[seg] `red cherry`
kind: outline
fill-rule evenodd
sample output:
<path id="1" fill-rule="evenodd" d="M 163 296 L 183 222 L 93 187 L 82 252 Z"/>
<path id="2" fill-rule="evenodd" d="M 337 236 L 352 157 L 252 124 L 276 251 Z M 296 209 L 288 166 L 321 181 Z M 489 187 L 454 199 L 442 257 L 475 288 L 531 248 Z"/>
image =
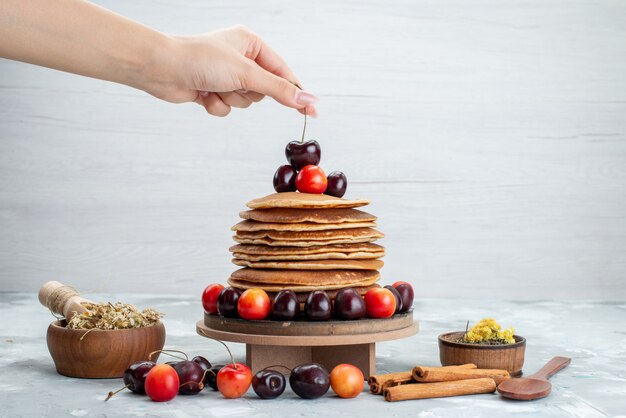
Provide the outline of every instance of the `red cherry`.
<path id="1" fill-rule="evenodd" d="M 145 391 L 152 401 L 161 402 L 166 402 L 172 400 L 177 395 L 180 383 L 178 375 L 173 367 L 167 364 L 158 364 L 151 369 L 146 376 L 145 385 Z"/>
<path id="2" fill-rule="evenodd" d="M 241 318 L 251 320 L 261 320 L 267 318 L 269 315 L 271 307 L 271 302 L 269 297 L 265 291 L 257 288 L 247 289 L 240 297 L 238 301 L 238 313 Z"/>
<path id="3" fill-rule="evenodd" d="M 390 290 L 383 288 L 375 288 L 369 290 L 364 297 L 366 305 L 366 311 L 368 316 L 374 318 L 387 318 L 393 315 L 396 307 L 395 298 Z"/>
<path id="4" fill-rule="evenodd" d="M 319 166 L 311 165 L 307 165 L 301 169 L 296 178 L 296 186 L 298 190 L 303 193 L 320 194 L 324 193 L 327 187 L 327 178 L 323 170 Z"/>
<path id="5" fill-rule="evenodd" d="M 217 375 L 217 387 L 221 394 L 226 398 L 240 398 L 246 393 L 252 382 L 252 372 L 245 364 L 239 363 L 232 364 L 232 363 L 221 368 Z"/>
<path id="6" fill-rule="evenodd" d="M 202 304 L 204 309 L 206 313 L 211 314 L 218 314 L 217 305 L 218 298 L 224 286 L 220 284 L 211 284 L 204 289 L 202 296 Z"/>

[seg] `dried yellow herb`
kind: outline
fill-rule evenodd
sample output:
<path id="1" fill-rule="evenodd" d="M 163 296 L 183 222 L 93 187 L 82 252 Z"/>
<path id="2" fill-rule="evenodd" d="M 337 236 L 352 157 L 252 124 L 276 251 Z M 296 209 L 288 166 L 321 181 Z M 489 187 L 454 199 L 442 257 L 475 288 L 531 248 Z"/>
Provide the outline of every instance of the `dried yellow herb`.
<path id="1" fill-rule="evenodd" d="M 139 311 L 134 305 L 117 302 L 114 305 L 110 303 L 86 303 L 82 305 L 88 309 L 84 313 L 74 315 L 68 323 L 66 327 L 74 329 L 96 329 L 109 330 L 146 327 L 156 324 L 164 315 L 156 310 L 149 308 Z"/>
<path id="2" fill-rule="evenodd" d="M 463 342 L 483 344 L 511 344 L 516 342 L 513 336 L 515 331 L 512 327 L 502 330 L 500 325 L 492 318 L 487 318 L 480 320 L 476 325 L 466 332 L 463 338 Z"/>

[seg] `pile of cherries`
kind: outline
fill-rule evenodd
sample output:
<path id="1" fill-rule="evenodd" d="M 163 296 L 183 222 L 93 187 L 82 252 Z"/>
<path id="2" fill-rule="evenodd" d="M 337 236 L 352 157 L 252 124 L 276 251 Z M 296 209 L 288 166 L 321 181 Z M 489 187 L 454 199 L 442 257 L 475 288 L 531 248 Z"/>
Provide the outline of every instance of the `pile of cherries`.
<path id="1" fill-rule="evenodd" d="M 202 295 L 202 302 L 205 313 L 233 318 L 240 318 L 248 320 L 261 320 L 268 319 L 280 321 L 289 321 L 299 319 L 303 317 L 311 321 L 326 321 L 332 318 L 343 320 L 357 320 L 365 317 L 376 318 L 389 318 L 395 314 L 409 311 L 412 307 L 414 295 L 413 287 L 407 282 L 399 281 L 390 286 L 370 289 L 363 298 L 355 289 L 349 288 L 341 289 L 336 295 L 333 303 L 327 293 L 321 289 L 309 293 L 304 306 L 304 312 L 300 312 L 300 304 L 295 293 L 291 290 L 283 290 L 277 293 L 273 301 L 264 290 L 258 288 L 248 289 L 243 292 L 237 289 L 219 284 L 212 284 L 206 287 Z"/>
<path id="2" fill-rule="evenodd" d="M 139 361 L 130 365 L 123 374 L 124 387 L 116 392 L 110 392 L 106 401 L 122 390 L 127 388 L 135 393 L 147 395 L 152 400 L 158 402 L 167 402 L 179 395 L 196 395 L 207 386 L 220 393 L 226 398 L 241 398 L 252 385 L 255 393 L 262 399 L 273 399 L 285 392 L 286 380 L 283 374 L 273 369 L 280 366 L 273 366 L 259 371 L 253 376 L 249 367 L 241 363 L 235 363 L 231 356 L 232 364 L 212 366 L 205 357 L 197 356 L 190 360 L 186 358 L 176 362 L 157 364 L 151 361 Z M 330 386 L 340 398 L 354 398 L 363 390 L 364 376 L 357 367 L 349 364 L 341 364 L 335 367 L 330 374 L 322 365 L 315 363 L 308 363 L 297 366 L 290 371 L 289 383 L 294 393 L 305 399 L 316 399 L 327 393 Z M 183 353 L 176 350 L 161 350 L 165 353 L 172 351 Z"/>
<path id="3" fill-rule="evenodd" d="M 313 140 L 303 141 L 292 141 L 287 144 L 285 151 L 286 158 L 289 164 L 280 166 L 275 173 L 273 180 L 274 189 L 278 192 L 300 191 L 304 193 L 325 194 L 337 197 L 341 197 L 345 194 L 347 186 L 347 179 L 344 173 L 339 171 L 335 171 L 326 176 L 324 171 L 318 165 L 321 158 L 321 151 L 319 143 Z"/>

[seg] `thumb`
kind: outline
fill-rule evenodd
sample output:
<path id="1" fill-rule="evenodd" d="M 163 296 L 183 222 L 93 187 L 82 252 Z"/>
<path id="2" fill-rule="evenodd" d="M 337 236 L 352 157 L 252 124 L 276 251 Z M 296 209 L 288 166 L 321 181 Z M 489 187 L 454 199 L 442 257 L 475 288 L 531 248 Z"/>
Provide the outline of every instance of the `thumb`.
<path id="1" fill-rule="evenodd" d="M 297 109 L 302 109 L 313 105 L 319 101 L 319 98 L 311 93 L 300 89 L 291 82 L 268 71 L 257 65 L 252 65 L 246 78 L 245 89 L 254 91 L 273 98 L 278 102 L 286 106 Z"/>

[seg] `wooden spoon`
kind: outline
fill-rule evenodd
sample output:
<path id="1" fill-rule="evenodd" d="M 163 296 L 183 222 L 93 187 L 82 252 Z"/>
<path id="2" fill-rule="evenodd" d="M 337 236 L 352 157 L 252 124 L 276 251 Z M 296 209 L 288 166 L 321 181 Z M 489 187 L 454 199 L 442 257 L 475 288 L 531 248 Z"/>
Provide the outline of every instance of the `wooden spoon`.
<path id="1" fill-rule="evenodd" d="M 509 379 L 502 382 L 497 388 L 498 392 L 504 397 L 519 400 L 532 400 L 546 397 L 551 391 L 552 384 L 547 380 L 555 374 L 570 364 L 571 358 L 557 356 L 552 359 L 536 373 L 527 377 Z"/>

